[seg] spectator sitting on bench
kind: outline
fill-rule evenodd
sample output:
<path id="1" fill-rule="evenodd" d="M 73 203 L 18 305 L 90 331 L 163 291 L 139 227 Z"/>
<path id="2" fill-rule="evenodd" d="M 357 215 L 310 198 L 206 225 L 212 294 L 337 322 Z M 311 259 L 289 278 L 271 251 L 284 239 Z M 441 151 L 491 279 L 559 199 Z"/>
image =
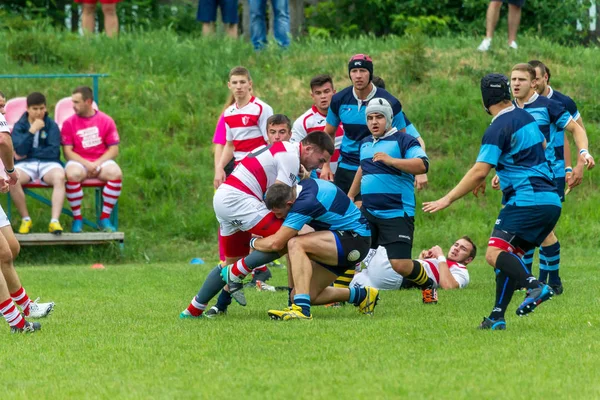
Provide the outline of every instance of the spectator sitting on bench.
<path id="1" fill-rule="evenodd" d="M 98 222 L 100 229 L 107 232 L 114 232 L 115 229 L 110 220 L 110 216 L 121 192 L 122 180 L 122 171 L 114 160 L 118 154 L 119 135 L 113 119 L 104 113 L 93 109 L 93 93 L 91 88 L 83 86 L 75 89 L 72 94 L 73 107 L 75 114 L 64 121 L 61 133 L 64 156 L 68 161 L 65 167 L 67 180 L 66 191 L 66 196 L 73 213 L 72 232 L 77 233 L 82 231 L 83 223 L 81 212 L 81 205 L 83 194 L 81 184 L 85 179 L 94 178 L 104 181 L 102 213 Z"/>
<path id="2" fill-rule="evenodd" d="M 65 172 L 60 159 L 60 143 L 61 139 L 58 125 L 48 115 L 46 108 L 46 98 L 42 93 L 34 92 L 26 97 L 27 110 L 15 124 L 13 128 L 12 137 L 14 148 L 15 167 L 19 174 L 19 179 L 16 185 L 10 187 L 10 194 L 22 218 L 21 224 L 18 232 L 23 235 L 30 232 L 32 222 L 27 208 L 25 196 L 22 185 L 39 179 L 48 185 L 53 187 L 51 219 L 49 226 L 49 233 L 61 234 L 63 230 L 59 220 L 65 196 Z"/>

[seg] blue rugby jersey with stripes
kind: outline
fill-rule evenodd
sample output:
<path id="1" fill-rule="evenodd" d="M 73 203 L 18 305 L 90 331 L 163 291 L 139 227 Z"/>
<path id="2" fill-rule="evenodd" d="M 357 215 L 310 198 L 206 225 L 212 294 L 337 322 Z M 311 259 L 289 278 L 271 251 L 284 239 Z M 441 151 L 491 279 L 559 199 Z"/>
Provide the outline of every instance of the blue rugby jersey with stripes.
<path id="1" fill-rule="evenodd" d="M 373 98 L 383 98 L 387 100 L 392 107 L 393 113 L 392 126 L 400 130 L 406 128 L 406 123 L 402 109 L 401 102 L 384 89 L 375 87 L 366 100 L 360 100 L 356 97 L 352 85 L 335 94 L 332 98 L 326 120 L 327 123 L 333 126 L 338 126 L 340 122 L 344 125 L 344 134 L 341 145 L 340 152 L 340 159 L 338 164 L 338 168 L 356 171 L 360 163 L 359 154 L 359 150 L 360 142 L 366 137 L 370 135 L 366 122 L 366 117 L 365 113 L 368 102 Z M 418 133 L 414 127 L 408 132 L 418 138 Z"/>
<path id="2" fill-rule="evenodd" d="M 580 116 L 576 103 L 568 96 L 556 91 L 549 87 L 549 92 L 546 97 L 550 99 L 558 102 L 562 104 L 572 117 L 574 121 L 578 120 Z M 563 151 L 563 159 L 557 159 L 557 162 L 553 166 L 553 171 L 556 177 L 563 177 L 566 175 L 565 173 L 564 148 Z M 563 132 L 563 149 L 564 147 L 564 140 L 568 140 L 564 136 Z"/>
<path id="3" fill-rule="evenodd" d="M 301 181 L 297 189 L 299 191 L 298 196 L 285 219 L 283 225 L 298 231 L 306 224 L 318 231 L 352 231 L 361 236 L 370 237 L 371 233 L 367 220 L 345 193 L 332 183 L 324 180 L 308 178 Z"/>
<path id="4" fill-rule="evenodd" d="M 535 119 L 541 132 L 543 133 L 547 143 L 545 152 L 546 158 L 550 163 L 555 178 L 565 178 L 564 163 L 564 129 L 573 118 L 561 103 L 535 93 L 528 102 L 524 103 L 523 109 L 531 114 Z M 515 100 L 512 103 L 519 107 Z"/>
<path id="5" fill-rule="evenodd" d="M 521 206 L 553 205 L 561 208 L 561 204 L 553 178 L 553 174 L 545 155 L 543 144 L 545 139 L 534 117 L 526 111 L 513 105 L 503 110 L 494 117 L 490 126 L 485 131 L 477 161 L 487 163 L 493 166 L 496 170 L 500 180 L 500 186 L 503 193 L 503 203 L 508 205 Z"/>
<path id="6" fill-rule="evenodd" d="M 376 218 L 387 219 L 407 216 L 414 217 L 416 201 L 414 191 L 414 176 L 408 173 L 387 165 L 380 161 L 373 162 L 374 154 L 380 152 L 385 153 L 394 158 L 401 159 L 419 158 L 429 162 L 426 153 L 415 138 L 394 128 L 377 140 L 371 136 L 362 141 L 360 149 L 360 165 L 362 170 L 361 191 L 363 207 Z"/>

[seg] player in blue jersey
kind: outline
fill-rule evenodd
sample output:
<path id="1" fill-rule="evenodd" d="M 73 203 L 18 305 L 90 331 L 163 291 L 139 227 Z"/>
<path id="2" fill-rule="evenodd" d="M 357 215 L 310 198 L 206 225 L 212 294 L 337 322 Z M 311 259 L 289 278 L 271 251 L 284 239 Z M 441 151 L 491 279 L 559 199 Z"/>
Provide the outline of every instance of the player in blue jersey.
<path id="1" fill-rule="evenodd" d="M 360 148 L 360 164 L 348 195 L 352 199 L 362 191 L 362 210 L 371 226 L 373 238 L 371 247 L 375 250 L 379 246 L 385 246 L 392 269 L 424 290 L 423 297 L 425 303 L 437 303 L 437 296 L 433 281 L 428 277 L 424 268 L 419 262 L 412 260 L 412 246 L 414 230 L 415 199 L 414 190 L 414 175 L 426 173 L 430 162 L 416 139 L 403 132 L 399 132 L 393 125 L 393 108 L 385 98 L 374 98 L 368 104 L 365 111 L 367 126 L 372 135 L 362 140 Z"/>
<path id="2" fill-rule="evenodd" d="M 478 328 L 498 330 L 507 329 L 504 315 L 517 285 L 527 288 L 525 299 L 517 308 L 517 315 L 527 315 L 543 302 L 549 299 L 555 294 L 550 286 L 540 283 L 525 266 L 521 258 L 525 252 L 541 244 L 554 227 L 561 213 L 561 203 L 553 179 L 553 175 L 545 156 L 544 147 L 546 141 L 535 120 L 530 114 L 511 103 L 508 77 L 498 74 L 489 74 L 482 79 L 481 84 L 483 104 L 487 112 L 493 116 L 492 122 L 485 132 L 477 161 L 456 187 L 439 200 L 423 203 L 423 211 L 431 213 L 442 210 L 480 185 L 493 167 L 497 170 L 506 205 L 500 212 L 488 244 L 486 260 L 496 271 L 496 297 L 494 307 L 489 317 L 484 318 Z"/>
<path id="3" fill-rule="evenodd" d="M 514 99 L 514 104 L 528 111 L 536 120 L 540 129 L 547 139 L 546 158 L 551 164 L 560 199 L 564 202 L 565 176 L 565 153 L 564 144 L 569 142 L 565 139 L 565 129 L 572 134 L 578 147 L 582 152 L 582 156 L 578 157 L 577 164 L 567 183 L 570 189 L 579 184 L 582 179 L 584 164 L 589 169 L 593 168 L 594 160 L 587 150 L 588 142 L 586 132 L 579 124 L 575 122 L 571 114 L 562 103 L 538 94 L 536 87 L 537 82 L 535 69 L 532 65 L 523 63 L 515 65 L 511 73 L 511 83 Z M 554 232 L 551 232 L 540 248 L 540 265 L 554 270 L 548 281 L 549 274 L 548 269 L 540 269 L 540 281 L 547 281 L 557 294 L 561 294 L 563 290 L 562 282 L 557 272 L 560 264 L 560 244 Z M 525 254 L 524 261 L 527 267 L 531 270 L 535 248 Z"/>
<path id="4" fill-rule="evenodd" d="M 374 288 L 342 288 L 330 286 L 338 276 L 365 258 L 369 251 L 371 242 L 371 234 L 368 223 L 360 211 L 341 190 L 332 183 L 322 180 L 304 179 L 297 187 L 287 189 L 284 184 L 276 184 L 269 188 L 265 200 L 267 207 L 279 218 L 284 218 L 283 224 L 275 234 L 264 238 L 252 239 L 251 245 L 254 249 L 265 252 L 282 252 L 287 248 L 291 266 L 293 289 L 289 296 L 294 299 L 291 307 L 281 310 L 268 310 L 270 318 L 282 320 L 303 319 L 312 319 L 311 304 L 318 305 L 347 301 L 356 305 L 362 313 L 372 315 L 378 298 L 378 290 Z M 312 227 L 314 232 L 296 236 L 305 224 Z"/>

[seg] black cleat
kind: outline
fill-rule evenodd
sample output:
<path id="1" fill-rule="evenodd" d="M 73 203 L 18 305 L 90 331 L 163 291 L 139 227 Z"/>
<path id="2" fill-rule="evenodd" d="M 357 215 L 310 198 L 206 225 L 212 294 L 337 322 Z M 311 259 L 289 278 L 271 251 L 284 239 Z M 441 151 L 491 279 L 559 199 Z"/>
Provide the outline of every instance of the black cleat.
<path id="1" fill-rule="evenodd" d="M 487 317 L 484 317 L 483 320 L 478 327 L 478 329 L 483 330 L 506 330 L 506 323 L 504 318 L 500 318 L 496 320 L 493 320 Z"/>

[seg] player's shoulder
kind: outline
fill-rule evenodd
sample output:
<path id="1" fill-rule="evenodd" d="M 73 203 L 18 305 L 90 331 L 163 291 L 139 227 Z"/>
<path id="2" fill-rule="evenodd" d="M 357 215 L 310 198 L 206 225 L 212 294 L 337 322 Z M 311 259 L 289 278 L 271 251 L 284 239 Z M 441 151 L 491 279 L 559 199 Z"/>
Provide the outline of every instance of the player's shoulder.
<path id="1" fill-rule="evenodd" d="M 374 98 L 383 98 L 387 100 L 390 104 L 396 113 L 399 111 L 395 110 L 399 107 L 401 108 L 401 104 L 399 100 L 394 96 L 386 90 L 378 87 L 374 96 Z"/>
<path id="2" fill-rule="evenodd" d="M 462 269 L 467 270 L 467 269 L 466 265 L 453 261 L 448 260 L 447 263 L 448 267 L 451 268 L 458 268 Z"/>
<path id="3" fill-rule="evenodd" d="M 569 96 L 555 90 L 553 90 L 553 94 L 551 98 L 552 99 L 559 102 L 565 106 L 570 112 L 573 112 L 577 110 L 577 106 L 574 100 L 570 97 Z"/>
<path id="4" fill-rule="evenodd" d="M 353 86 L 349 86 L 334 94 L 332 98 L 332 103 L 341 104 L 346 103 L 353 99 L 354 99 L 353 90 Z"/>

